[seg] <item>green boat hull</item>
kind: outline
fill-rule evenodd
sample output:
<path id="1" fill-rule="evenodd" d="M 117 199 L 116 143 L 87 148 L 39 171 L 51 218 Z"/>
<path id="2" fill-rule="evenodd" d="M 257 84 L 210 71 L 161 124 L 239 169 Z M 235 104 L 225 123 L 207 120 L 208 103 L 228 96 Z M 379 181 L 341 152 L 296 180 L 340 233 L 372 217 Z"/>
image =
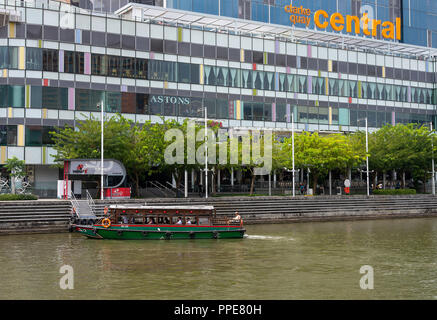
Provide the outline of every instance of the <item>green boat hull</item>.
<path id="1" fill-rule="evenodd" d="M 157 227 L 137 226 L 112 226 L 108 228 L 105 228 L 101 226 L 88 226 L 74 225 L 73 230 L 82 234 L 90 238 L 99 239 L 130 240 L 166 240 L 199 239 L 220 239 L 243 238 L 246 229 L 240 227 L 218 226 L 194 227 L 179 227 L 161 226 Z"/>

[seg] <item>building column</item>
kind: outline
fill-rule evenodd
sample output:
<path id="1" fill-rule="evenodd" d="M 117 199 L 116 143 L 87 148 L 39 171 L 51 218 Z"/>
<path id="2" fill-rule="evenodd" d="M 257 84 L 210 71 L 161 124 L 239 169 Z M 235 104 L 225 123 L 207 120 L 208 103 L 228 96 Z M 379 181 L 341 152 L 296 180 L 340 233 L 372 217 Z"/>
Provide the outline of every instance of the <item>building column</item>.
<path id="1" fill-rule="evenodd" d="M 185 194 L 184 195 L 186 199 L 188 196 L 188 171 L 186 170 L 184 170 L 184 192 Z"/>

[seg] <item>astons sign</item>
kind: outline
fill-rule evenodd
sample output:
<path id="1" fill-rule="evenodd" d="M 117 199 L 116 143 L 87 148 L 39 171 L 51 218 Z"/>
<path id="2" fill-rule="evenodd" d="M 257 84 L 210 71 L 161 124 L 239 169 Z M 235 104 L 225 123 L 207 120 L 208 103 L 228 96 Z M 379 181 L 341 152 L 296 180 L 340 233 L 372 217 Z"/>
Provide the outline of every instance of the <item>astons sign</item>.
<path id="1" fill-rule="evenodd" d="M 340 32 L 344 30 L 348 33 L 352 33 L 358 35 L 362 33 L 367 36 L 376 37 L 377 35 L 378 26 L 380 26 L 382 37 L 386 39 L 401 40 L 401 19 L 397 17 L 395 23 L 388 21 L 384 21 L 369 18 L 368 13 L 363 13 L 361 18 L 356 16 L 348 15 L 345 17 L 340 13 L 337 12 L 330 15 L 324 10 L 316 10 L 313 16 L 315 26 L 319 29 L 325 29 L 330 25 L 334 31 Z M 308 27 L 311 21 L 311 10 L 302 6 L 298 7 L 295 7 L 290 4 L 284 7 L 285 12 L 290 13 L 290 20 L 292 24 L 304 24 Z"/>

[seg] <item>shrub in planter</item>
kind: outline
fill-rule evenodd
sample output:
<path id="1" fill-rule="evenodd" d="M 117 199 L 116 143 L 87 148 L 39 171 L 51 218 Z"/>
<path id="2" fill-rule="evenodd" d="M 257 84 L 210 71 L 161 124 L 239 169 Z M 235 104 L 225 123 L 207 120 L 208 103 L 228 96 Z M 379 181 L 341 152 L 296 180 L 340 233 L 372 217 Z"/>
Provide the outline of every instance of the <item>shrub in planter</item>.
<path id="1" fill-rule="evenodd" d="M 373 190 L 373 194 L 376 195 L 407 195 L 416 194 L 416 190 L 414 189 L 376 189 L 378 190 Z"/>
<path id="2" fill-rule="evenodd" d="M 35 195 L 29 194 L 0 194 L 0 201 L 4 201 L 23 200 L 36 200 L 39 198 Z"/>

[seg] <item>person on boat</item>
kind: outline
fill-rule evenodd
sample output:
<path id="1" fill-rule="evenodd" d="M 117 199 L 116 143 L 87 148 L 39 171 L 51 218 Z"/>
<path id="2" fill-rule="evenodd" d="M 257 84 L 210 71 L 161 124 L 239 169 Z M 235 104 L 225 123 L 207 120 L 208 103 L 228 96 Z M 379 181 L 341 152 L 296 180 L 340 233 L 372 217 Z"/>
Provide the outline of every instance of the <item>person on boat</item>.
<path id="1" fill-rule="evenodd" d="M 149 218 L 148 224 L 155 224 L 154 218 Z"/>
<path id="2" fill-rule="evenodd" d="M 129 223 L 128 218 L 127 216 L 122 216 L 123 225 L 124 224 L 128 224 Z"/>
<path id="3" fill-rule="evenodd" d="M 176 224 L 182 224 L 182 220 L 179 216 L 178 219 L 178 220 Z"/>
<path id="4" fill-rule="evenodd" d="M 186 224 L 192 224 L 190 219 L 188 216 Z"/>
<path id="5" fill-rule="evenodd" d="M 240 216 L 238 211 L 236 211 L 235 213 L 235 217 L 231 220 L 236 221 L 240 221 L 241 220 L 241 216 Z"/>

